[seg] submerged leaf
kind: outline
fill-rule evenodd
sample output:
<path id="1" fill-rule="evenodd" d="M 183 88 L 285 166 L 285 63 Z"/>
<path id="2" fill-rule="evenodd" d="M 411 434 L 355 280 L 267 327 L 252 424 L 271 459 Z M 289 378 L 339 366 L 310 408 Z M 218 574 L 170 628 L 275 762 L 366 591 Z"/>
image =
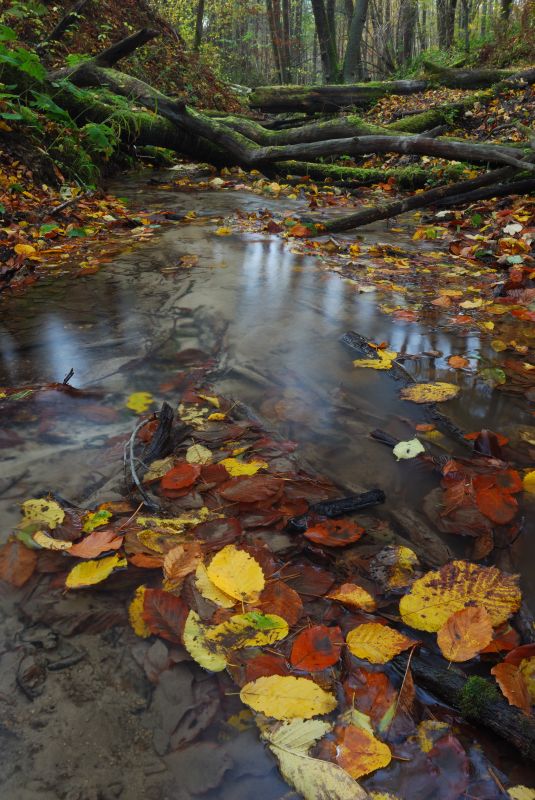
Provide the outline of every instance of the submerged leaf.
<path id="1" fill-rule="evenodd" d="M 338 705 L 334 695 L 324 690 L 314 682 L 306 678 L 273 675 L 266 677 L 262 677 L 245 685 L 240 692 L 241 701 L 256 711 L 259 711 L 270 717 L 281 720 L 299 718 L 308 719 L 314 716 L 331 712 Z"/>
<path id="2" fill-rule="evenodd" d="M 126 403 L 126 407 L 140 414 L 148 410 L 148 408 L 154 403 L 154 396 L 149 392 L 136 392 L 129 396 Z"/>
<path id="3" fill-rule="evenodd" d="M 389 627 L 381 624 L 372 622 L 359 625 L 348 633 L 346 639 L 350 652 L 358 658 L 364 659 L 376 664 L 384 664 L 409 647 L 414 646 L 417 642 Z"/>
<path id="4" fill-rule="evenodd" d="M 341 739 L 337 747 L 337 763 L 342 767 L 354 778 L 358 778 L 388 765 L 392 757 L 390 748 L 365 729 L 350 724 L 342 730 Z"/>
<path id="5" fill-rule="evenodd" d="M 416 383 L 401 390 L 400 395 L 402 399 L 411 401 L 417 403 L 428 403 L 443 402 L 453 398 L 459 393 L 460 388 L 450 383 L 442 382 L 434 383 Z"/>
<path id="6" fill-rule="evenodd" d="M 449 661 L 460 662 L 472 659 L 492 642 L 493 630 L 491 620 L 489 615 L 485 608 L 474 606 L 469 606 L 453 613 L 439 630 L 437 634 L 437 642 L 442 653 Z"/>

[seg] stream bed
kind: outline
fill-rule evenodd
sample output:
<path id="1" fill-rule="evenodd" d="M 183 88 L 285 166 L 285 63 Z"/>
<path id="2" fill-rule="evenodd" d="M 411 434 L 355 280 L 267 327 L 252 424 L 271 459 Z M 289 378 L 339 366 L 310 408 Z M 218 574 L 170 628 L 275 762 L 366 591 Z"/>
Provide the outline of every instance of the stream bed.
<path id="1" fill-rule="evenodd" d="M 198 212 L 191 223 L 165 223 L 149 237 L 133 237 L 131 246 L 97 274 L 42 280 L 23 295 L 3 300 L 0 323 L 0 388 L 59 382 L 73 369 L 72 385 L 94 393 L 88 403 L 55 391 L 39 393 L 32 412 L 1 432 L 0 515 L 4 540 L 18 520 L 20 501 L 54 491 L 77 506 L 107 498 L 107 488 L 121 470 L 125 435 L 130 435 L 137 416 L 125 406 L 132 392 L 151 392 L 156 410 L 175 385 L 178 401 L 181 375 L 194 356 L 213 360 L 212 379 L 217 393 L 237 399 L 278 434 L 297 443 L 302 462 L 349 492 L 381 487 L 396 508 L 420 509 L 427 494 L 438 484 L 435 476 L 417 461 L 395 462 L 390 449 L 368 437 L 371 430 L 381 427 L 401 439 L 413 438 L 412 422 L 427 422 L 422 408 L 399 399 L 399 384 L 384 372 L 353 368 L 352 355 L 338 340 L 348 329 L 405 355 L 439 351 L 444 355 L 406 361 L 405 366 L 417 380 L 452 380 L 447 357 L 460 351 L 488 355 L 488 345 L 474 333 L 464 336 L 433 326 L 397 321 L 379 311 L 373 293 L 359 294 L 351 283 L 321 268 L 319 259 L 294 253 L 278 236 L 251 233 L 215 234 L 223 219 L 238 210 L 280 209 L 289 200 L 268 200 L 245 191 L 185 193 L 159 188 L 152 174 L 130 176 L 110 188 L 144 211 Z M 11 652 L 0 665 L 0 694 L 7 694 L 7 728 L 0 731 L 11 764 L 0 781 L 8 797 L 75 800 L 219 798 L 292 798 L 251 729 L 221 736 L 217 746 L 209 738 L 187 751 L 168 746 L 182 717 L 170 707 L 193 708 L 211 691 L 210 679 L 187 663 L 175 663 L 174 678 L 157 686 L 148 710 L 138 664 L 163 657 L 140 642 L 133 656 L 111 628 L 95 642 L 89 626 L 80 645 L 86 654 L 74 679 L 59 671 L 44 693 L 21 709 L 10 697 L 7 674 L 17 661 Z M 461 399 L 447 403 L 447 414 L 466 432 L 486 427 L 507 435 L 532 422 L 524 404 L 460 373 Z M 34 625 L 55 623 L 61 637 L 73 632 L 72 615 L 88 613 L 87 599 L 66 596 L 61 609 L 46 606 Z M 534 565 L 533 536 L 520 539 L 513 555 L 517 564 Z M 363 231 L 366 241 L 399 242 L 403 237 L 378 224 Z M 6 595 L 2 622 L 5 637 L 15 637 L 10 600 Z M 440 445 L 445 454 L 458 452 L 459 445 L 445 437 Z M 520 765 L 506 754 L 507 770 L 524 778 Z M 22 722 L 27 732 L 22 739 L 9 732 Z M 402 243 L 408 249 L 422 246 L 407 236 Z M 534 590 L 526 578 L 523 588 L 533 601 Z M 417 800 L 436 797 L 428 786 Z M 183 266 L 186 256 L 196 257 L 194 267 Z"/>

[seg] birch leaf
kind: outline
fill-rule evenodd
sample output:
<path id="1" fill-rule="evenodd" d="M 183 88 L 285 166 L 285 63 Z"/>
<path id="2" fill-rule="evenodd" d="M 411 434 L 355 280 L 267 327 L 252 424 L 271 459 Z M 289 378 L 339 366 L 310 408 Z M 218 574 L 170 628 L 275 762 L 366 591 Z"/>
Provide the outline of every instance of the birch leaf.
<path id="1" fill-rule="evenodd" d="M 100 583 L 106 579 L 116 569 L 127 567 L 127 560 L 117 553 L 116 554 L 97 560 L 90 560 L 76 565 L 68 574 L 66 578 L 65 584 L 67 588 L 82 588 Z"/>
<path id="2" fill-rule="evenodd" d="M 227 545 L 218 552 L 207 567 L 207 574 L 210 580 L 224 593 L 239 600 L 250 603 L 256 601 L 265 584 L 264 574 L 259 563 L 245 551 L 239 550 L 233 545 Z"/>
<path id="3" fill-rule="evenodd" d="M 248 683 L 242 688 L 240 695 L 242 702 L 249 706 L 255 711 L 259 711 L 270 717 L 281 720 L 299 718 L 308 719 L 314 716 L 328 713 L 336 707 L 337 703 L 335 696 L 324 690 L 314 682 L 306 678 L 273 675 L 259 678 L 255 681 Z"/>
<path id="4" fill-rule="evenodd" d="M 196 612 L 190 611 L 187 617 L 183 633 L 183 642 L 186 649 L 195 661 L 203 668 L 213 672 L 218 672 L 223 670 L 227 667 L 227 662 L 224 654 L 219 651 L 214 643 L 207 640 L 207 633 L 208 627 L 203 625 L 199 616 Z"/>

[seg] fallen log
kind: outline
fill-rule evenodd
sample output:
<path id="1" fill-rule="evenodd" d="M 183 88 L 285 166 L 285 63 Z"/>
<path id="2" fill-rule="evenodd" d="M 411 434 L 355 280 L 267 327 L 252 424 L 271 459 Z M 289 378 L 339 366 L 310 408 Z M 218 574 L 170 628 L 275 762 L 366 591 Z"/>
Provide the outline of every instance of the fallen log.
<path id="1" fill-rule="evenodd" d="M 341 85 L 295 86 L 257 86 L 249 97 L 249 107 L 268 113 L 275 113 L 291 111 L 318 112 L 335 111 L 352 106 L 367 107 L 383 97 L 393 95 L 408 95 L 431 90 L 439 85 L 457 89 L 480 89 L 489 88 L 500 82 L 506 82 L 511 85 L 535 81 L 535 70 L 483 70 L 441 70 L 433 75 L 432 79 L 388 81 Z"/>
<path id="2" fill-rule="evenodd" d="M 36 48 L 37 52 L 41 52 L 47 49 L 49 45 L 62 39 L 70 26 L 78 22 L 85 7 L 90 0 L 78 0 L 60 20 L 48 35 L 44 41 L 38 44 Z"/>

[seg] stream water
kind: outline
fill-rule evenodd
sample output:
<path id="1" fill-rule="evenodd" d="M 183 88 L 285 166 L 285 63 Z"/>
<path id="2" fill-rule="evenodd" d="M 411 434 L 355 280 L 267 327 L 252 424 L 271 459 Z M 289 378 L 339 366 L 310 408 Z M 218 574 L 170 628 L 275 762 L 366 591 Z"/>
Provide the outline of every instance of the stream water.
<path id="1" fill-rule="evenodd" d="M 414 435 L 406 420 L 425 421 L 421 408 L 399 399 L 399 385 L 384 372 L 353 369 L 352 356 L 338 341 L 342 334 L 351 329 L 404 355 L 440 350 L 444 356 L 407 361 L 405 365 L 417 379 L 451 380 L 446 358 L 458 352 L 489 355 L 477 333 L 462 337 L 442 328 L 394 320 L 378 311 L 373 294 L 359 294 L 351 284 L 321 268 L 319 259 L 296 254 L 277 236 L 253 234 L 214 235 L 221 219 L 237 210 L 280 209 L 282 203 L 245 192 L 183 193 L 160 188 L 141 174 L 110 187 L 136 207 L 199 214 L 192 223 L 165 223 L 151 238 L 138 240 L 98 274 L 41 281 L 24 295 L 2 301 L 0 325 L 0 387 L 61 381 L 73 367 L 72 386 L 96 391 L 94 404 L 80 406 L 79 401 L 62 393 L 46 392 L 36 399 L 37 411 L 6 429 L 1 440 L 0 511 L 4 538 L 19 516 L 19 501 L 53 490 L 81 506 L 122 467 L 122 437 L 132 429 L 136 416 L 124 406 L 130 392 L 151 391 L 157 404 L 162 399 L 160 387 L 172 382 L 183 368 L 180 353 L 192 347 L 216 358 L 214 381 L 218 392 L 240 400 L 282 435 L 299 443 L 301 456 L 316 469 L 347 489 L 383 488 L 390 504 L 418 509 L 437 480 L 417 462 L 395 462 L 390 450 L 367 436 L 372 429 L 380 427 L 404 440 Z M 460 374 L 463 399 L 448 404 L 448 414 L 467 432 L 487 427 L 508 435 L 532 421 L 520 402 Z M 400 236 L 379 225 L 364 230 L 365 240 L 400 243 Z M 535 548 L 526 536 L 518 546 L 517 563 L 533 564 Z M 259 798 L 279 797 L 284 793 L 279 779 L 274 780 Z M 182 256 L 198 256 L 198 265 L 188 268 L 178 266 Z M 444 452 L 455 452 L 456 445 L 444 438 Z M 239 797 L 227 791 L 213 797 Z M 420 246 L 406 237 L 406 248 Z M 100 406 L 110 409 L 107 416 L 97 410 Z"/>

